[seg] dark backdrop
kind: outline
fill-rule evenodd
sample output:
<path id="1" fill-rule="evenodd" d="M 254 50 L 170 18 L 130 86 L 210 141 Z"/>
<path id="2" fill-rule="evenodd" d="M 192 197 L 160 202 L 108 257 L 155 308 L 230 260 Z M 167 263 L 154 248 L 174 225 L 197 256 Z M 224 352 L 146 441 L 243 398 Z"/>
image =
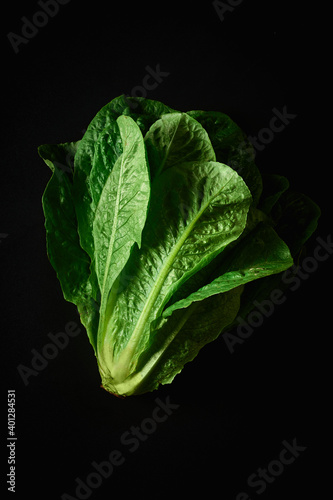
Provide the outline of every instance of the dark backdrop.
<path id="1" fill-rule="evenodd" d="M 155 498 L 185 493 L 235 500 L 262 498 L 302 498 L 310 489 L 317 499 L 323 479 L 314 468 L 326 460 L 319 446 L 327 437 L 323 429 L 325 375 L 323 358 L 331 331 L 328 288 L 330 259 L 320 262 L 294 292 L 231 354 L 222 338 L 204 348 L 198 357 L 170 384 L 156 392 L 120 401 L 100 389 L 96 362 L 84 330 L 24 384 L 17 366 L 31 367 L 32 357 L 50 342 L 48 334 L 62 332 L 69 323 L 80 324 L 75 308 L 63 299 L 57 278 L 47 259 L 41 197 L 51 173 L 37 155 L 37 145 L 78 140 L 98 109 L 121 93 L 138 95 L 148 70 L 162 71 L 157 87 L 146 91 L 146 96 L 183 111 L 194 109 L 220 110 L 228 114 L 252 137 L 268 126 L 276 108 L 296 116 L 257 153 L 257 164 L 265 171 L 287 175 L 292 186 L 312 197 L 323 209 L 321 221 L 307 251 L 311 257 L 321 237 L 325 242 L 330 234 L 330 166 L 320 159 L 314 132 L 320 128 L 318 114 L 320 90 L 313 91 L 321 69 L 313 33 L 326 13 L 293 1 L 285 8 L 280 1 L 229 1 L 219 3 L 219 15 L 213 2 L 122 2 L 115 6 L 112 2 L 71 0 L 47 16 L 37 1 L 16 2 L 7 7 L 3 20 L 2 95 L 1 236 L 2 290 L 2 335 L 4 343 L 4 401 L 8 389 L 16 390 L 16 498 L 59 499 L 64 492 L 75 498 L 114 498 L 118 495 Z M 83 489 L 76 493 L 76 477 L 85 482 L 96 464 L 107 460 L 114 449 L 124 458 L 91 494 Z M 287 443 L 299 447 L 294 462 L 282 467 L 275 462 Z M 173 404 L 163 422 L 154 423 L 150 420 L 157 407 L 156 399 Z M 258 483 L 258 469 L 270 466 L 267 478 Z M 137 427 L 145 431 L 133 440 Z M 40 25 L 39 30 L 28 24 L 31 20 Z M 247 484 L 252 473 L 255 486 Z M 98 476 L 90 476 L 90 481 L 99 481 Z"/>

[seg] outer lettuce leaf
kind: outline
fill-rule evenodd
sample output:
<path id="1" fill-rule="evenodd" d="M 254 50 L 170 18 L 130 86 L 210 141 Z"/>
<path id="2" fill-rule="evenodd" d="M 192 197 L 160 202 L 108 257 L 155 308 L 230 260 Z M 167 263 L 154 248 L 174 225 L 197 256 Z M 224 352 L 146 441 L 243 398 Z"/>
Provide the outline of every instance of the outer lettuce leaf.
<path id="1" fill-rule="evenodd" d="M 305 195 L 292 190 L 288 190 L 281 196 L 276 204 L 272 207 L 271 216 L 275 223 L 276 229 L 289 247 L 291 252 L 294 256 L 300 251 L 302 247 L 315 231 L 317 227 L 321 211 L 317 204 Z"/>
<path id="2" fill-rule="evenodd" d="M 38 150 L 40 156 L 51 169 L 53 173 L 42 197 L 42 202 L 45 218 L 47 249 L 48 256 L 60 282 L 64 298 L 77 306 L 81 315 L 81 320 L 87 330 L 88 336 L 94 348 L 96 347 L 96 324 L 98 320 L 98 306 L 93 297 L 93 289 L 90 277 L 90 260 L 85 251 L 81 248 L 77 231 L 77 220 L 73 200 L 72 173 L 72 160 L 77 150 L 78 143 L 66 143 L 57 145 L 41 145 Z"/>
<path id="3" fill-rule="evenodd" d="M 90 263 L 88 255 L 81 249 L 77 232 L 77 224 L 72 194 L 72 176 L 71 160 L 77 149 L 77 143 L 67 143 L 58 145 L 41 145 L 38 150 L 39 154 L 51 169 L 53 173 L 43 195 L 42 200 L 47 238 L 47 249 L 49 258 L 56 271 L 61 284 L 64 296 L 67 300 L 77 304 L 83 296 L 88 297 L 91 291 L 89 287 Z"/>
<path id="4" fill-rule="evenodd" d="M 283 176 L 278 175 L 274 174 L 267 174 L 263 176 L 263 191 L 259 203 L 258 207 L 264 212 L 269 215 L 272 209 L 277 202 L 281 196 L 289 187 L 289 183 L 288 179 Z"/>

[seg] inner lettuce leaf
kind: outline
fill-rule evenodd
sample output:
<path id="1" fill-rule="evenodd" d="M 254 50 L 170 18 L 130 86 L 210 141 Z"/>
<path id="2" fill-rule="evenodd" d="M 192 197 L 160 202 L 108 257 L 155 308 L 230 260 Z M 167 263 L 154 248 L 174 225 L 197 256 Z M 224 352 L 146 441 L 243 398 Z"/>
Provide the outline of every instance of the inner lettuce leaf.
<path id="1" fill-rule="evenodd" d="M 55 145 L 43 145 L 38 148 L 39 155 L 53 172 L 42 197 L 48 256 L 60 282 L 64 298 L 76 306 L 95 354 L 103 388 L 120 397 L 135 395 L 158 389 L 160 384 L 170 383 L 189 361 L 193 360 L 204 346 L 232 327 L 237 317 L 249 313 L 255 300 L 266 298 L 287 269 L 291 269 L 298 254 L 316 228 L 321 209 L 309 198 L 291 190 L 287 178 L 278 174 L 262 176 L 254 160 L 254 150 L 243 131 L 225 114 L 218 111 L 178 111 L 158 101 L 122 95 L 114 99 L 100 110 L 92 120 L 81 140 Z"/>
<path id="2" fill-rule="evenodd" d="M 145 144 L 148 155 L 152 180 L 159 175 L 166 169 L 184 162 L 215 161 L 216 156 L 207 132 L 199 123 L 188 115 L 183 113 L 170 113 L 163 116 L 153 124 L 145 136 Z"/>
<path id="3" fill-rule="evenodd" d="M 120 116 L 117 121 L 123 146 L 121 155 L 117 158 L 100 194 L 94 215 L 92 232 L 94 243 L 94 262 L 101 296 L 99 336 L 103 336 L 105 323 L 108 317 L 108 298 L 112 287 L 120 272 L 127 262 L 134 244 L 141 245 L 141 234 L 146 221 L 150 192 L 150 181 L 143 138 L 139 128 L 129 116 Z M 106 154 L 101 156 L 101 160 L 97 167 L 101 170 L 108 161 L 108 149 Z"/>
<path id="4" fill-rule="evenodd" d="M 195 110 L 187 113 L 199 122 L 208 133 L 218 161 L 228 165 L 239 173 L 245 181 L 251 192 L 253 199 L 253 206 L 257 206 L 263 189 L 262 177 L 260 172 L 254 161 L 255 153 L 253 146 L 245 134 L 237 124 L 227 115 L 220 112 Z"/>

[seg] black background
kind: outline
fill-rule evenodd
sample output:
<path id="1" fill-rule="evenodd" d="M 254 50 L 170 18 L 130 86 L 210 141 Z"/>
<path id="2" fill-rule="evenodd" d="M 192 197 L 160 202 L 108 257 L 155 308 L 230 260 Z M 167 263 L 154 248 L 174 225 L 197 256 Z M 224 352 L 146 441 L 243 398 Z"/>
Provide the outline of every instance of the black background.
<path id="1" fill-rule="evenodd" d="M 93 470 L 91 463 L 106 460 L 113 449 L 122 451 L 125 461 L 89 498 L 112 498 L 121 494 L 151 497 L 200 494 L 234 500 L 241 491 L 249 492 L 250 498 L 300 498 L 311 491 L 317 499 L 324 477 L 314 469 L 326 461 L 320 445 L 327 439 L 323 425 L 326 395 L 323 357 L 331 328 L 329 305 L 329 260 L 321 263 L 287 300 L 231 354 L 222 338 L 204 348 L 198 357 L 172 383 L 151 394 L 119 400 L 101 390 L 96 362 L 84 330 L 25 386 L 17 370 L 17 365 L 31 366 L 32 348 L 40 352 L 49 341 L 47 334 L 63 331 L 68 322 L 80 323 L 74 306 L 64 301 L 55 273 L 47 260 L 41 197 L 51 173 L 37 155 L 37 145 L 78 140 L 97 111 L 110 100 L 141 85 L 149 67 L 169 73 L 155 89 L 147 92 L 147 97 L 163 101 L 171 107 L 184 111 L 195 109 L 219 110 L 228 114 L 251 136 L 268 126 L 275 107 L 297 115 L 256 157 L 260 169 L 288 176 L 292 186 L 313 198 L 321 207 L 323 213 L 317 230 L 306 251 L 312 256 L 318 236 L 325 240 L 330 233 L 330 165 L 321 159 L 315 133 L 320 129 L 319 102 L 323 89 L 315 87 L 320 79 L 325 80 L 318 54 L 324 54 L 318 31 L 326 13 L 297 2 L 284 8 L 280 1 L 242 2 L 221 21 L 211 2 L 128 3 L 70 1 L 15 54 L 6 35 L 11 32 L 21 35 L 23 15 L 30 19 L 41 9 L 36 1 L 12 2 L 3 18 L 2 96 L 1 235 L 2 290 L 2 334 L 5 344 L 3 406 L 8 388 L 17 390 L 16 498 L 59 499 L 64 492 L 75 497 L 76 477 L 84 480 Z M 279 457 L 283 440 L 294 441 L 308 448 L 260 495 L 246 484 L 250 475 Z M 122 434 L 152 416 L 157 396 L 180 406 L 132 453 L 120 441 Z M 6 436 L 6 421 L 2 433 Z"/>

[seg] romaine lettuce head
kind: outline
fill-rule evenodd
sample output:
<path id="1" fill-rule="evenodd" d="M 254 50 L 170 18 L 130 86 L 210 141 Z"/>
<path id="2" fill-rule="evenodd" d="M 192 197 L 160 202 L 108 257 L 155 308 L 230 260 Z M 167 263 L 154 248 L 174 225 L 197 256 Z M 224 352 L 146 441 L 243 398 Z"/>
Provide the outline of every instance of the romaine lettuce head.
<path id="1" fill-rule="evenodd" d="M 226 115 L 220 112 L 199 111 L 179 112 L 157 101 L 120 96 L 101 109 L 93 119 L 81 141 L 39 146 L 39 155 L 53 171 L 42 198 L 45 221 L 48 257 L 57 274 L 65 299 L 76 305 L 97 359 L 103 388 L 118 396 L 129 396 L 157 389 L 160 384 L 170 383 L 189 361 L 195 358 L 201 348 L 231 326 L 240 310 L 250 310 L 254 299 L 265 296 L 284 271 L 292 266 L 296 254 L 315 229 L 319 213 L 318 207 L 306 197 L 290 192 L 287 179 L 278 175 L 262 177 L 255 163 L 253 148 L 240 128 Z"/>

